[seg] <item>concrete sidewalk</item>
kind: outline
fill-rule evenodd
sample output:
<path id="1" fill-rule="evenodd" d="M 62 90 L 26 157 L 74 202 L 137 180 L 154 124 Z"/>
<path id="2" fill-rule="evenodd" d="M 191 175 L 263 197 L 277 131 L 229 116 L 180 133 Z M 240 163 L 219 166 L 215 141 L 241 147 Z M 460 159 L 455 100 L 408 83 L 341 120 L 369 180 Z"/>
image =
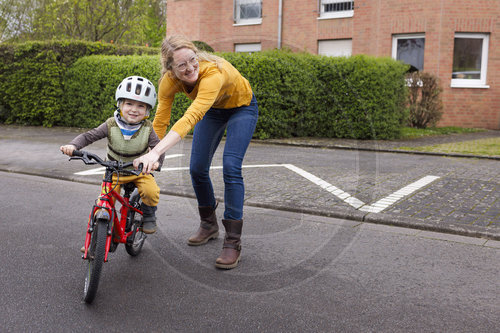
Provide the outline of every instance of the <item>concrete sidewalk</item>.
<path id="1" fill-rule="evenodd" d="M 345 200 L 335 196 L 293 172 L 279 172 L 285 168 L 264 169 L 258 168 L 245 169 L 246 198 L 245 205 L 367 222 L 491 239 L 500 241 L 500 176 L 499 159 L 468 156 L 467 158 L 450 154 L 432 154 L 401 152 L 395 148 L 472 140 L 500 136 L 500 131 L 487 131 L 479 133 L 440 136 L 413 140 L 383 141 L 370 141 L 327 139 L 297 139 L 253 141 L 245 159 L 245 165 L 256 165 L 263 164 L 283 166 L 291 161 L 296 169 L 301 170 L 332 184 L 337 184 L 353 196 Z M 0 170 L 46 176 L 84 182 L 99 183 L 101 175 L 75 175 L 84 168 L 81 163 L 68 163 L 58 150 L 59 146 L 68 142 L 83 130 L 71 128 L 51 128 L 8 126 L 0 125 Z M 168 160 L 166 172 L 159 173 L 156 177 L 163 194 L 194 197 L 189 175 L 186 169 L 189 164 L 190 142 L 188 138 L 168 152 L 184 156 L 176 160 Z M 357 208 L 349 203 L 358 198 L 368 204 L 385 197 L 426 175 L 435 175 L 439 179 L 377 212 Z M 220 171 L 212 174 L 216 195 L 222 200 L 223 183 Z M 92 151 L 104 154 L 106 145 L 104 139 L 88 148 Z M 221 165 L 221 148 L 215 154 L 213 166 Z M 363 165 L 360 160 L 370 162 Z"/>

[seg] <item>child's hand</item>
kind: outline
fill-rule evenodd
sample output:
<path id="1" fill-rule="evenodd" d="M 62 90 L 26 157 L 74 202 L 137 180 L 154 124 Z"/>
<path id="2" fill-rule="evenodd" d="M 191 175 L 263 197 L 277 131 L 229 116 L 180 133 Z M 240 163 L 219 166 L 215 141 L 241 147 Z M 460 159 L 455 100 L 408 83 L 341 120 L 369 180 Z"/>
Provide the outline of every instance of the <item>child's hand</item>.
<path id="1" fill-rule="evenodd" d="M 76 150 L 76 147 L 73 145 L 63 145 L 65 146 L 61 146 L 60 149 L 63 153 L 69 156 L 72 156 L 74 150 Z"/>

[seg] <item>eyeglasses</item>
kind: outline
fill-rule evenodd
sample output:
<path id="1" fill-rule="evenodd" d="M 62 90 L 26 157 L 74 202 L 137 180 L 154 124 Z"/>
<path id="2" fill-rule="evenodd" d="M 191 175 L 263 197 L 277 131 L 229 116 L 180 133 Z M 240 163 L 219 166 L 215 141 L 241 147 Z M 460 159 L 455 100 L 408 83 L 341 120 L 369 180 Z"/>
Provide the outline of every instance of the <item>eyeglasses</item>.
<path id="1" fill-rule="evenodd" d="M 188 61 L 175 66 L 178 71 L 183 72 L 187 70 L 188 66 L 188 64 L 194 67 L 198 64 L 198 58 L 195 56 L 194 56 L 188 60 Z"/>

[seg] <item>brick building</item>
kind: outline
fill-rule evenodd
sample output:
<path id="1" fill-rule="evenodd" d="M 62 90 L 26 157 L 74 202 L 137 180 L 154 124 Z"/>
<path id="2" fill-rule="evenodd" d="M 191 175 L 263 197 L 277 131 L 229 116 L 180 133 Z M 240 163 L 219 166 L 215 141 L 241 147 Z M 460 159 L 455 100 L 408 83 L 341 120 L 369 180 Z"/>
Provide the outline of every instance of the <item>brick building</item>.
<path id="1" fill-rule="evenodd" d="M 221 52 L 250 52 L 269 49 L 281 48 L 335 56 L 344 55 L 367 54 L 377 56 L 389 56 L 407 62 L 417 69 L 437 75 L 443 88 L 444 115 L 438 126 L 455 126 L 500 129 L 500 0 L 358 0 L 354 1 L 332 0 L 167 0 L 167 35 L 181 33 L 193 40 L 202 40 Z"/>

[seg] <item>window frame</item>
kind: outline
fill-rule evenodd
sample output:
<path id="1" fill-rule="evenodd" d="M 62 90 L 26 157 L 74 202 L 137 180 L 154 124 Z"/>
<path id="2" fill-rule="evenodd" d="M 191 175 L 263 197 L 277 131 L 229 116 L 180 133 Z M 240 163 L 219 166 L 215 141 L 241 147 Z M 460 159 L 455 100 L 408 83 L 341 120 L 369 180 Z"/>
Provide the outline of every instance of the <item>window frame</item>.
<path id="1" fill-rule="evenodd" d="M 396 60 L 397 60 L 398 42 L 399 39 L 412 39 L 423 38 L 424 40 L 424 58 L 422 62 L 422 69 L 419 69 L 419 71 L 423 71 L 424 69 L 425 53 L 425 42 L 426 36 L 425 38 L 425 33 L 413 33 L 411 34 L 393 34 L 392 39 L 392 58 Z"/>
<path id="2" fill-rule="evenodd" d="M 317 43 L 317 51 L 318 55 L 320 55 L 332 57 L 351 57 L 352 55 L 352 38 L 347 38 L 345 39 L 332 39 L 318 40 Z M 321 46 L 323 45 L 326 47 L 327 44 L 330 43 L 334 44 L 339 43 L 344 43 L 344 46 L 346 42 L 349 44 L 350 48 L 348 54 L 334 55 L 327 54 L 323 53 L 320 53 Z"/>
<path id="3" fill-rule="evenodd" d="M 490 88 L 486 83 L 488 62 L 489 46 L 489 33 L 466 33 L 456 32 L 453 39 L 453 46 L 456 38 L 467 38 L 482 39 L 482 47 L 481 62 L 480 79 L 461 79 L 451 78 L 450 87 L 455 88 Z M 453 64 L 454 50 L 453 48 L 451 66 L 451 71 L 453 75 Z"/>
<path id="4" fill-rule="evenodd" d="M 345 18 L 352 17 L 354 16 L 354 1 L 350 1 L 353 3 L 353 8 L 352 10 L 348 10 L 335 12 L 325 12 L 324 9 L 324 2 L 332 3 L 341 2 L 349 2 L 349 1 L 337 0 L 318 0 L 318 11 L 319 15 L 318 19 L 324 19 Z"/>
<path id="5" fill-rule="evenodd" d="M 262 50 L 262 45 L 260 42 L 257 42 L 253 43 L 235 43 L 234 46 L 234 52 L 237 53 L 247 53 L 251 54 L 257 52 L 261 52 Z M 237 50 L 238 47 L 246 47 L 249 49 L 245 50 Z"/>
<path id="6" fill-rule="evenodd" d="M 233 26 L 255 25 L 257 25 L 262 23 L 262 0 L 256 0 L 253 2 L 261 4 L 260 5 L 260 18 L 242 19 L 238 18 L 240 17 L 240 1 L 242 0 L 233 0 Z"/>

